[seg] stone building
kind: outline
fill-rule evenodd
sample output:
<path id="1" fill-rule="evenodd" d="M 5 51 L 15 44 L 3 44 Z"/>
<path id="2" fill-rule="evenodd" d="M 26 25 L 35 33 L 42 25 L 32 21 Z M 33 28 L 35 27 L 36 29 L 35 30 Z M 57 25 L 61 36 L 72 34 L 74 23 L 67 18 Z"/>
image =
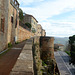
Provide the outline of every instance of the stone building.
<path id="1" fill-rule="evenodd" d="M 46 36 L 46 33 L 44 29 L 42 29 L 42 36 Z"/>
<path id="2" fill-rule="evenodd" d="M 54 44 L 54 47 L 55 51 L 58 50 L 64 51 L 64 45 L 60 44 Z"/>
<path id="3" fill-rule="evenodd" d="M 37 24 L 36 36 L 42 36 L 42 26 L 39 24 Z"/>
<path id="4" fill-rule="evenodd" d="M 19 19 L 19 4 L 17 0 L 10 0 L 9 3 L 9 9 L 7 10 L 9 10 L 8 14 L 9 12 L 8 17 L 8 44 L 9 42 L 14 43 L 16 40 L 17 42 L 18 33 Z"/>
<path id="5" fill-rule="evenodd" d="M 34 16 L 27 14 L 25 14 L 23 22 L 25 24 L 26 23 L 30 23 L 32 26 L 31 30 L 32 28 L 32 30 L 35 29 L 36 31 L 36 28 L 38 21 L 36 20 Z"/>
<path id="6" fill-rule="evenodd" d="M 7 48 L 7 46 L 9 42 L 14 43 L 15 41 L 15 37 L 18 36 L 17 33 L 17 31 L 19 23 L 19 9 L 18 11 L 19 7 L 19 4 L 17 0 L 0 0 L 0 51 L 5 50 L 3 49 Z"/>
<path id="7" fill-rule="evenodd" d="M 0 51 L 1 51 L 6 47 L 7 39 L 7 29 L 8 25 L 7 20 L 8 22 L 8 18 L 7 14 L 8 16 L 8 11 L 6 11 L 8 8 L 8 5 L 6 0 L 0 0 Z M 7 7 L 5 7 L 6 5 Z"/>

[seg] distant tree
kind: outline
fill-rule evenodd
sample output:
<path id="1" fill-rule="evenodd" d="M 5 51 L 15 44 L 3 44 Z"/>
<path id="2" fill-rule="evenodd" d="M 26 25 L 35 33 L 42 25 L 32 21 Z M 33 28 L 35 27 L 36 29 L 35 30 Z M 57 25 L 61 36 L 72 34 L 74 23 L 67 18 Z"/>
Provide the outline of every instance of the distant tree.
<path id="1" fill-rule="evenodd" d="M 36 32 L 35 28 L 32 28 L 32 32 L 35 33 Z"/>
<path id="2" fill-rule="evenodd" d="M 70 37 L 69 38 L 70 50 L 71 58 L 70 62 L 74 65 L 75 65 L 75 35 L 74 35 Z"/>
<path id="3" fill-rule="evenodd" d="M 22 21 L 24 17 L 23 14 L 23 12 L 21 8 L 19 8 L 19 15 L 20 21 Z"/>
<path id="4" fill-rule="evenodd" d="M 32 25 L 29 23 L 25 23 L 26 26 L 31 29 Z"/>
<path id="5" fill-rule="evenodd" d="M 70 51 L 70 47 L 69 40 L 67 41 L 66 42 L 64 46 L 64 50 L 66 51 Z"/>

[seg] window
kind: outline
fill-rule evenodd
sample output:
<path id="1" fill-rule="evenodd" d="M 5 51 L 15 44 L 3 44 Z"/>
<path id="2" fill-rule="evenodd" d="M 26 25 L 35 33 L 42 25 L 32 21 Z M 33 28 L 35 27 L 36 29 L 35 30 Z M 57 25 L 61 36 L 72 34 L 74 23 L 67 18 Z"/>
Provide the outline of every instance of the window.
<path id="1" fill-rule="evenodd" d="M 16 20 L 15 29 L 17 26 L 17 14 L 16 16 Z"/>
<path id="2" fill-rule="evenodd" d="M 33 23 L 34 23 L 33 19 L 32 22 Z"/>
<path id="3" fill-rule="evenodd" d="M 35 22 L 34 23 L 35 25 Z"/>
<path id="4" fill-rule="evenodd" d="M 11 16 L 11 21 L 13 24 L 13 16 Z"/>
<path id="5" fill-rule="evenodd" d="M 0 31 L 4 32 L 4 30 L 5 18 L 1 18 L 1 24 Z"/>

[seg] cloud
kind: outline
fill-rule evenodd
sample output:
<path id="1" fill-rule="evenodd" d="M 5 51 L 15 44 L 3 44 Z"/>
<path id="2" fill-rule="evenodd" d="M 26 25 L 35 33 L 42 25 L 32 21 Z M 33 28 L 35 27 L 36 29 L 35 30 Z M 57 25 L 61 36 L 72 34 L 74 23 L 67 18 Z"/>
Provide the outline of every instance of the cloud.
<path id="1" fill-rule="evenodd" d="M 69 15 L 65 18 L 61 20 L 61 18 L 57 19 L 59 20 L 54 19 L 50 19 L 56 15 L 60 15 L 61 17 L 61 14 L 65 13 L 68 12 L 66 13 L 73 11 L 75 11 L 75 0 L 46 0 L 48 1 L 42 0 L 28 0 L 30 1 L 26 0 L 19 0 L 18 1 L 22 3 L 20 4 L 25 4 L 25 6 L 21 6 L 21 7 L 25 13 L 27 13 L 33 15 L 39 22 L 40 24 L 41 22 L 42 27 L 46 30 L 47 34 L 47 35 L 60 36 L 66 36 L 73 35 L 75 32 L 74 30 L 75 26 L 75 21 L 74 23 L 75 18 L 74 13 L 71 15 Z M 26 6 L 26 5 L 30 5 L 30 6 Z M 32 7 L 33 4 L 35 6 Z"/>
<path id="2" fill-rule="evenodd" d="M 30 7 L 20 7 L 22 8 L 24 12 L 34 15 L 39 21 L 45 20 L 50 17 L 61 14 L 62 13 L 63 13 L 74 10 L 75 8 L 75 0 L 58 0 L 52 1 L 50 0 L 46 2 L 41 2 L 41 4 L 36 5 L 38 6 Z M 23 0 L 24 2 L 28 3 L 32 2 L 34 4 L 35 1 L 33 0 L 28 0 L 30 1 L 27 0 L 27 2 Z M 36 1 L 37 1 L 38 0 L 36 0 Z M 39 1 L 40 1 L 41 0 L 39 0 Z"/>
<path id="3" fill-rule="evenodd" d="M 48 23 L 47 21 L 48 24 L 42 27 L 45 28 L 48 36 L 56 36 L 59 37 L 57 36 L 64 37 L 71 36 L 75 34 L 75 23 L 67 22 L 58 22 L 54 23 L 56 22 Z M 42 23 L 43 25 L 47 23 Z"/>
<path id="4" fill-rule="evenodd" d="M 45 0 L 18 0 L 19 3 L 26 6 L 27 5 L 31 4 L 32 3 L 41 2 Z"/>

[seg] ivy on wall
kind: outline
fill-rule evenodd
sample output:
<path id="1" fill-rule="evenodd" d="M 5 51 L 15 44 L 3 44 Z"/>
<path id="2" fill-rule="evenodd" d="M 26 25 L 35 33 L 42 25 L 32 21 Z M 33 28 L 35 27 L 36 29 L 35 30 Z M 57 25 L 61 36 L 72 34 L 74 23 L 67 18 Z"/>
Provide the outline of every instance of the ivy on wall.
<path id="1" fill-rule="evenodd" d="M 23 11 L 20 7 L 19 9 L 19 15 L 20 21 L 22 21 L 24 17 L 23 15 Z"/>
<path id="2" fill-rule="evenodd" d="M 32 27 L 30 23 L 25 23 L 26 26 L 31 29 L 31 27 Z"/>

